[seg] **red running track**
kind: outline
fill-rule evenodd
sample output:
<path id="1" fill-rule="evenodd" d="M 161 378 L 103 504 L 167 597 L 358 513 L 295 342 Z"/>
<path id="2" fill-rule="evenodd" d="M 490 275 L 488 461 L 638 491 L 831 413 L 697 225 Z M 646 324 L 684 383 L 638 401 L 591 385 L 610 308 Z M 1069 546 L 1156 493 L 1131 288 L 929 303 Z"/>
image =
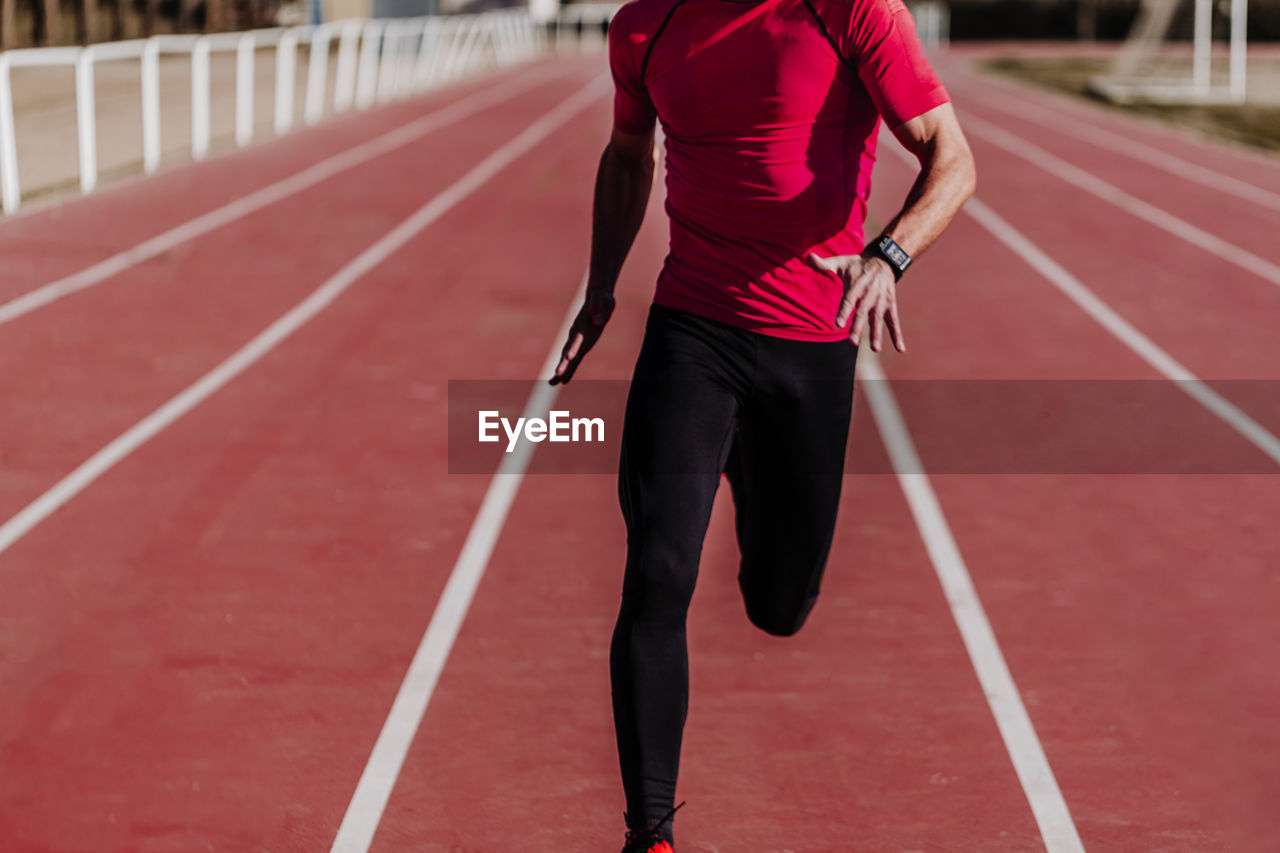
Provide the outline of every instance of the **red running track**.
<path id="1" fill-rule="evenodd" d="M 609 121 L 603 96 L 444 213 L 264 357 L 120 461 L 0 553 L 0 849 L 7 851 L 327 851 L 488 487 L 488 477 L 447 473 L 447 380 L 533 377 L 552 346 L 585 266 L 591 176 Z M 1280 685 L 1275 678 L 1279 484 L 1272 461 L 1190 401 L 1181 413 L 1256 456 L 1254 475 L 949 475 L 930 478 L 1084 845 L 1089 851 L 1269 851 L 1278 830 Z M 823 600 L 803 633 L 784 642 L 753 631 L 737 602 L 731 506 L 717 505 L 691 618 L 693 697 L 682 780 L 681 847 L 683 851 L 1017 851 L 1046 849 L 897 478 L 878 473 L 851 473 Z M 542 62 L 527 90 L 1 326 L 0 518 L 11 518 L 85 460 L 234 352 L 396 225 L 603 71 L 598 55 Z M 621 804 L 608 708 L 606 646 L 617 602 L 623 538 L 610 476 L 537 474 L 524 479 L 373 837 L 372 851 L 616 850 Z M 983 200 L 1153 341 L 1203 378 L 1277 379 L 1277 291 L 975 137 Z M 892 379 L 1157 379 L 1160 374 L 965 214 L 903 285 L 910 354 L 882 359 Z M 0 224 L 7 300 L 485 88 L 530 81 L 522 68 Z M 1089 144 L 1064 145 L 1052 130 L 983 104 L 1005 89 L 947 62 L 960 107 L 1220 236 L 1280 263 L 1265 232 L 1275 213 Z M 582 377 L 625 379 L 634 356 L 665 237 L 658 194 L 623 277 L 619 311 Z M 1234 175 L 1236 154 L 1079 108 L 1063 113 Z M 911 179 L 901 161 L 883 155 L 872 213 L 889 216 Z M 887 470 L 879 434 L 860 399 L 853 447 L 867 470 Z M 1274 434 L 1280 415 L 1264 399 L 1235 400 Z M 1280 187 L 1280 167 L 1251 162 L 1260 186 Z M 927 447 L 931 425 L 906 405 L 907 427 Z"/>

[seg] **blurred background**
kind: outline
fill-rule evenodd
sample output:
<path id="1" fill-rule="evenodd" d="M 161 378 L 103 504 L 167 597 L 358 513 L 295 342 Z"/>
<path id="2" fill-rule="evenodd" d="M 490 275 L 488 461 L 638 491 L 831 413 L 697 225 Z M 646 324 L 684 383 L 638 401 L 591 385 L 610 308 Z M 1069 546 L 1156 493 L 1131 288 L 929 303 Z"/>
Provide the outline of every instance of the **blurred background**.
<path id="1" fill-rule="evenodd" d="M 100 181 L 193 159 L 344 110 L 351 97 L 336 90 L 355 85 L 356 56 L 388 60 L 382 23 L 414 22 L 395 42 L 401 58 L 464 45 L 438 44 L 426 24 L 497 8 L 526 9 L 497 0 L 0 0 L 0 44 L 14 52 L 0 77 L 0 186 L 5 185 L 5 213 L 35 199 L 97 186 Z M 1280 0 L 922 0 L 911 5 L 924 41 L 986 72 L 1111 104 L 1267 150 L 1280 148 Z M 611 6 L 536 0 L 527 8 L 532 20 L 551 34 L 602 32 Z M 124 42 L 93 55 L 64 52 L 28 53 L 20 49 L 95 45 Z M 327 57 L 322 68 L 310 59 L 316 26 Z M 155 72 L 142 61 L 142 40 L 151 38 Z M 481 40 L 470 47 L 480 48 L 479 65 L 497 57 Z M 213 35 L 206 58 L 195 37 Z M 283 43 L 291 55 L 282 57 L 281 33 L 293 32 Z M 71 70 L 87 63 L 92 68 L 79 76 Z M 365 30 L 355 28 L 356 21 L 374 22 Z"/>
<path id="2" fill-rule="evenodd" d="M 501 0 L 283 0 L 91 0 L 64 3 L 59 0 L 4 0 L 0 20 L 0 43 L 5 48 L 78 44 L 143 37 L 157 34 L 215 32 L 308 22 L 317 23 L 351 17 L 406 17 L 423 14 L 461 12 L 515 5 Z"/>
<path id="3" fill-rule="evenodd" d="M 458 12 L 520 4 L 492 0 L 278 0 L 3 0 L 0 18 L 0 43 L 4 48 L 75 44 L 143 37 L 159 33 L 213 32 L 354 17 L 403 17 L 441 12 Z M 950 35 L 955 41 L 1008 40 L 1115 42 L 1128 37 L 1139 14 L 1141 0 L 953 0 L 945 5 L 950 15 Z M 1248 29 L 1251 39 L 1265 42 L 1280 39 L 1280 0 L 1252 0 L 1248 5 Z M 1194 25 L 1194 2 L 1176 2 L 1169 37 L 1190 41 Z M 1215 0 L 1224 15 L 1229 11 L 1229 0 Z M 1214 23 L 1222 35 L 1229 24 L 1226 20 Z"/>

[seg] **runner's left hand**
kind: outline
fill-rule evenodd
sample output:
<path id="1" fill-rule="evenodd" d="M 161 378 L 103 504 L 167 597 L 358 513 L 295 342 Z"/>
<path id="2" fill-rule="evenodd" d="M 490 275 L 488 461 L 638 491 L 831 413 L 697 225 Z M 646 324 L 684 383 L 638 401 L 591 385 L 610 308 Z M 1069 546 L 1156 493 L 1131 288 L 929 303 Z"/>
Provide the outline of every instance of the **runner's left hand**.
<path id="1" fill-rule="evenodd" d="M 844 285 L 844 295 L 834 321 L 837 328 L 844 328 L 852 315 L 855 319 L 848 337 L 855 345 L 859 345 L 862 332 L 869 331 L 871 350 L 878 352 L 882 349 L 881 321 L 887 329 L 894 346 L 899 352 L 905 352 L 906 348 L 896 304 L 896 281 L 888 263 L 880 258 L 859 255 L 837 256 L 825 258 L 809 253 L 804 259 L 812 268 L 839 276 Z"/>

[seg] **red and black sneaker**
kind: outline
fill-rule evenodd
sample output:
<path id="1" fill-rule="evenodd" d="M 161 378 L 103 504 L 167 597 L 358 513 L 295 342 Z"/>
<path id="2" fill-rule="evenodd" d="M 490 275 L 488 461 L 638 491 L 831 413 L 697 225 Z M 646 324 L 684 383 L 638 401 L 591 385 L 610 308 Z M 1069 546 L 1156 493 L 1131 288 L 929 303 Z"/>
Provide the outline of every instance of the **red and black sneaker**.
<path id="1" fill-rule="evenodd" d="M 641 830 L 628 830 L 625 837 L 622 853 L 675 853 L 670 843 L 661 836 L 660 828 L 671 820 L 684 803 L 682 803 L 670 811 L 665 817 L 653 824 Z M 630 819 L 624 814 L 624 818 L 629 825 Z"/>
<path id="2" fill-rule="evenodd" d="M 644 834 L 639 834 L 628 832 L 622 853 L 674 853 L 674 850 L 668 842 L 660 839 L 652 841 L 656 836 L 648 836 L 650 840 L 645 840 Z"/>

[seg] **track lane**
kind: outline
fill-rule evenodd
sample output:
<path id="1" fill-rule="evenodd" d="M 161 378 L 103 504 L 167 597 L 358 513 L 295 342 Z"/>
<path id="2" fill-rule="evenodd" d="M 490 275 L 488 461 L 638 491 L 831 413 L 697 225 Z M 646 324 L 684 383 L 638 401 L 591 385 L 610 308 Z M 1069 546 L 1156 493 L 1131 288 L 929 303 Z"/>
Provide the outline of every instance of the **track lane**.
<path id="1" fill-rule="evenodd" d="M 959 476 L 937 477 L 934 484 L 1088 850 L 1265 850 L 1277 827 L 1260 791 L 1276 790 L 1280 779 L 1261 756 L 1274 754 L 1275 737 L 1265 708 L 1280 706 L 1278 687 L 1259 678 L 1255 663 L 1280 641 L 1280 634 L 1267 614 L 1278 601 L 1266 567 L 1275 563 L 1280 545 L 1267 531 L 1261 508 L 1280 504 L 1280 484 L 1275 477 Z M 979 378 L 1143 378 L 1151 369 L 1036 276 L 963 213 L 903 288 L 904 318 L 913 353 L 884 359 L 894 379 Z M 1089 208 L 1077 202 L 1017 201 L 1013 190 L 998 209 L 1029 234 L 1050 235 L 1060 245 L 1087 243 L 1101 269 L 1121 263 L 1121 257 L 1080 234 L 1093 226 Z M 887 217 L 910 183 L 906 169 L 883 156 L 872 213 Z M 1003 189 L 1018 166 L 988 158 L 979 194 L 994 205 L 992 183 Z M 1160 309 L 1186 324 L 1201 316 L 1194 303 L 1172 296 Z M 908 425 L 924 436 L 937 427 L 907 412 Z M 1134 306 L 1132 320 L 1144 328 L 1151 322 L 1151 307 Z M 1177 340 L 1169 348 L 1181 359 L 1198 341 Z M 1108 279 L 1077 273 L 1086 283 L 1105 293 Z M 1188 410 L 1172 417 L 1194 417 L 1196 406 L 1188 400 Z"/>

